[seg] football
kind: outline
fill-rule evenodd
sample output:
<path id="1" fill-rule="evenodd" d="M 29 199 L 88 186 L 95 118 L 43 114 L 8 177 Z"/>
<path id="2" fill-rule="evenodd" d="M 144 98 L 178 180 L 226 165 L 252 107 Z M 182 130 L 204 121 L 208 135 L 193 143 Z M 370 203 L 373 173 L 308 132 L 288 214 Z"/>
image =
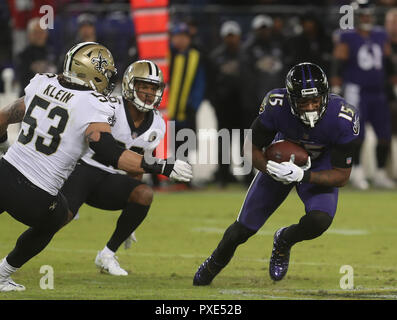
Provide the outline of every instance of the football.
<path id="1" fill-rule="evenodd" d="M 267 148 L 265 150 L 265 155 L 268 160 L 274 161 L 278 163 L 289 161 L 292 154 L 296 155 L 295 156 L 295 164 L 299 166 L 304 166 L 308 159 L 308 154 L 306 150 L 297 144 L 286 140 L 281 140 L 272 144 Z"/>

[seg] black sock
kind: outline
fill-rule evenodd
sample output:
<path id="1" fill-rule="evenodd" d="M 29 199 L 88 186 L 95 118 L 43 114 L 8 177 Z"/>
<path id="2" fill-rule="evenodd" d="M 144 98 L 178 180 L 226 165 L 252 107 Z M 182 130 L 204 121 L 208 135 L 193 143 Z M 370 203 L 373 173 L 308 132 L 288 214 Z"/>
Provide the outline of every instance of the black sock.
<path id="1" fill-rule="evenodd" d="M 114 252 L 116 252 L 120 246 L 142 222 L 145 218 L 149 210 L 150 206 L 147 206 L 136 203 L 128 203 L 126 207 L 123 210 L 117 222 L 116 228 L 113 234 L 107 244 L 107 247 Z"/>
<path id="2" fill-rule="evenodd" d="M 390 150 L 390 146 L 387 144 L 378 144 L 376 147 L 376 156 L 377 160 L 378 168 L 385 168 L 388 155 L 389 155 Z"/>
<path id="3" fill-rule="evenodd" d="M 7 262 L 12 266 L 16 268 L 20 268 L 24 264 L 39 253 L 46 247 L 53 237 L 56 231 L 34 227 L 31 227 L 23 233 L 17 240 L 15 248 L 8 254 L 7 258 Z"/>
<path id="4" fill-rule="evenodd" d="M 222 268 L 227 265 L 233 256 L 235 251 L 240 244 L 245 243 L 248 239 L 250 237 L 256 233 L 256 231 L 247 228 L 243 225 L 237 221 L 226 229 L 222 239 L 212 254 L 214 261 L 214 268 Z"/>

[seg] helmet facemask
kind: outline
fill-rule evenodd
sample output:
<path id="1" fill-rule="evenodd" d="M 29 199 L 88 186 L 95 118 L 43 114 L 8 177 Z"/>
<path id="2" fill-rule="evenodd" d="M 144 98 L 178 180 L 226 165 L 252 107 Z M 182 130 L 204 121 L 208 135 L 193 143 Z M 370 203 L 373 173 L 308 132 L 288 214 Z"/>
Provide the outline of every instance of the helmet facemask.
<path id="1" fill-rule="evenodd" d="M 158 107 L 161 101 L 163 94 L 164 85 L 155 82 L 147 81 L 147 79 L 141 79 L 137 78 L 133 80 L 132 78 L 129 86 L 132 92 L 133 97 L 132 102 L 139 111 L 146 112 L 152 110 L 156 107 Z M 144 97 L 143 100 L 140 98 Z"/>
<path id="2" fill-rule="evenodd" d="M 328 101 L 328 94 L 318 95 L 320 94 L 313 94 L 305 97 L 295 97 L 288 95 L 291 107 L 292 113 L 298 117 L 305 125 L 309 125 L 310 127 L 314 127 L 316 123 L 320 120 L 326 109 Z M 318 107 L 314 110 L 307 111 L 303 110 L 300 106 L 305 104 L 310 101 L 313 103 L 318 103 Z M 305 89 L 310 90 L 317 91 L 317 88 Z"/>
<path id="3" fill-rule="evenodd" d="M 310 63 L 302 63 L 293 67 L 288 73 L 286 83 L 287 95 L 291 108 L 292 114 L 296 116 L 305 124 L 313 128 L 317 122 L 321 119 L 327 108 L 328 100 L 328 94 L 329 90 L 328 83 L 325 73 L 317 65 Z M 313 104 L 318 105 L 313 111 Z M 312 104 L 311 106 L 307 105 L 308 103 Z"/>

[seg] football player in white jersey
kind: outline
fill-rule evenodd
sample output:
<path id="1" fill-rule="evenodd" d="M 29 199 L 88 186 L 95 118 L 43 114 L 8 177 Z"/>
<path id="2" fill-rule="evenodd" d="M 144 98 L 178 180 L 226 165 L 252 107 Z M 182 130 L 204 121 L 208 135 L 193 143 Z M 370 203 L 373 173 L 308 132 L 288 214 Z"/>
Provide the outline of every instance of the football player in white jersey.
<path id="1" fill-rule="evenodd" d="M 127 271 L 120 267 L 115 254 L 122 243 L 130 240 L 129 238 L 146 217 L 153 199 L 153 191 L 151 187 L 141 181 L 143 175 L 135 176 L 128 175 L 110 165 L 104 163 L 93 150 L 89 149 L 79 162 L 75 169 L 63 187 L 62 192 L 68 200 L 69 207 L 75 216 L 83 203 L 97 208 L 107 210 L 122 210 L 117 222 L 116 227 L 105 247 L 96 256 L 95 263 L 100 269 L 112 275 L 121 276 L 129 275 Z M 143 155 L 145 153 L 150 156 L 163 138 L 165 133 L 165 123 L 157 109 L 162 99 L 164 85 L 162 72 L 156 64 L 148 60 L 139 60 L 128 66 L 122 80 L 122 96 L 110 98 L 116 106 L 115 112 L 116 122 L 111 130 L 113 136 L 121 146 Z"/>
<path id="2" fill-rule="evenodd" d="M 0 139 L 3 150 L 6 143 L 7 128 L 9 124 L 22 121 L 21 129 L 17 138 L 0 161 L 0 213 L 7 211 L 11 216 L 29 227 L 18 239 L 15 248 L 0 262 L 0 291 L 23 291 L 25 287 L 15 283 L 10 276 L 33 257 L 44 249 L 58 230 L 72 219 L 73 215 L 68 209 L 67 201 L 59 190 L 74 168 L 77 162 L 89 147 L 105 162 L 125 171 L 136 174 L 148 172 L 153 173 L 161 173 L 178 180 L 185 181 L 191 178 L 191 166 L 183 161 L 152 160 L 119 146 L 111 134 L 111 126 L 115 119 L 115 107 L 106 96 L 110 94 L 114 86 L 113 81 L 116 71 L 112 54 L 103 46 L 94 42 L 84 42 L 76 45 L 66 53 L 63 74 L 58 76 L 54 74 L 37 74 L 25 89 L 25 95 L 4 108 L 0 109 Z"/>

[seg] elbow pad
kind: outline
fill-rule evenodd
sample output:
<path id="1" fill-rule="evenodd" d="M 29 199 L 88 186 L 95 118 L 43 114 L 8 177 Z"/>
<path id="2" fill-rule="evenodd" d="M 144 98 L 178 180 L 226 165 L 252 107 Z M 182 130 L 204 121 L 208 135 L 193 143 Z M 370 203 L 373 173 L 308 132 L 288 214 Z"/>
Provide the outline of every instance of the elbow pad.
<path id="1" fill-rule="evenodd" d="M 107 166 L 111 165 L 115 168 L 118 168 L 118 161 L 121 155 L 126 149 L 119 146 L 113 136 L 108 132 L 100 132 L 100 138 L 97 142 L 90 141 L 89 146 L 95 153 L 95 160 Z"/>

